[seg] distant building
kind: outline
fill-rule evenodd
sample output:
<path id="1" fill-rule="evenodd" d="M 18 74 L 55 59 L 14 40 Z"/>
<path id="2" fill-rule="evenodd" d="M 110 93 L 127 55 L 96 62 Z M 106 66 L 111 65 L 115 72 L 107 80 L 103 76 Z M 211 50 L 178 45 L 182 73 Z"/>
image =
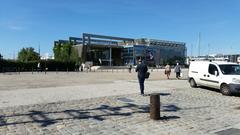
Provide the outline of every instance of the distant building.
<path id="1" fill-rule="evenodd" d="M 91 61 L 95 65 L 119 66 L 124 65 L 133 64 L 133 65 L 137 64 L 137 59 L 141 59 L 147 63 L 155 65 L 163 64 L 164 59 L 167 59 L 175 57 L 186 57 L 187 50 L 184 42 L 180 42 L 161 40 L 141 38 L 141 39 L 126 38 L 109 36 L 99 35 L 93 34 L 83 33 L 82 37 L 70 37 L 69 40 L 63 40 L 55 41 L 53 45 L 58 45 L 66 43 L 71 43 L 78 51 L 79 57 L 81 57 L 83 61 Z"/>
<path id="2" fill-rule="evenodd" d="M 208 60 L 223 61 L 227 61 L 231 62 L 238 63 L 240 62 L 240 54 L 214 54 L 216 55 L 212 55 L 200 56 L 188 58 L 191 60 L 196 60 L 194 61 L 203 60 Z"/>
<path id="3" fill-rule="evenodd" d="M 228 57 L 229 61 L 232 62 L 236 62 L 234 63 L 238 62 L 239 64 L 240 54 L 232 54 L 230 55 L 225 55 L 223 56 Z"/>

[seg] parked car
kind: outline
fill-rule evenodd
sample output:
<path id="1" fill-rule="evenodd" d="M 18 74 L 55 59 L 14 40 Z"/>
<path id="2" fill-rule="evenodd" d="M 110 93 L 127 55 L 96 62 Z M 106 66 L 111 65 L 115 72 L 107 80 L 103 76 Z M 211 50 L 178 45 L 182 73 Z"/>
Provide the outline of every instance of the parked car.
<path id="1" fill-rule="evenodd" d="M 222 94 L 225 95 L 230 95 L 233 93 L 239 93 L 240 91 L 240 65 L 234 63 L 223 61 L 191 61 L 188 74 L 188 80 L 189 82 L 191 87 L 204 86 L 219 89 Z"/>

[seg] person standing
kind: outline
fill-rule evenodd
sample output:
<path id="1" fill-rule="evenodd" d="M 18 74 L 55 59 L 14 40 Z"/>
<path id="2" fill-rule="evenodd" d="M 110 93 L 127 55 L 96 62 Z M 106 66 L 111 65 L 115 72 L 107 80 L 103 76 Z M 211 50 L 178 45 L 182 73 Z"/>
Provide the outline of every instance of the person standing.
<path id="1" fill-rule="evenodd" d="M 181 68 L 178 62 L 177 65 L 175 67 L 176 78 L 179 79 L 180 78 Z"/>
<path id="2" fill-rule="evenodd" d="M 144 95 L 144 87 L 145 75 L 148 70 L 148 69 L 147 65 L 143 63 L 141 59 L 139 59 L 138 62 L 138 64 L 135 70 L 137 73 L 138 71 L 138 80 L 139 82 L 141 95 Z"/>
<path id="3" fill-rule="evenodd" d="M 167 76 L 167 78 L 168 80 L 171 73 L 171 68 L 169 64 L 168 63 L 165 67 L 165 73 Z"/>
<path id="4" fill-rule="evenodd" d="M 41 66 L 40 61 L 39 63 L 38 61 L 37 68 L 38 72 L 41 71 L 42 73 Z"/>

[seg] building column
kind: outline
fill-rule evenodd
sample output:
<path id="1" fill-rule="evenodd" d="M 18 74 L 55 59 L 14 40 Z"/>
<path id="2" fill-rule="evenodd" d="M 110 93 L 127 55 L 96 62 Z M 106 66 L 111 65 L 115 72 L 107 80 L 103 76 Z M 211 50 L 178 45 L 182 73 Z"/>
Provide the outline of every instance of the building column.
<path id="1" fill-rule="evenodd" d="M 136 59 L 134 45 L 132 51 L 133 49 L 132 61 L 133 59 L 132 64 L 135 65 L 138 63 L 135 63 L 135 59 Z"/>
<path id="2" fill-rule="evenodd" d="M 109 66 L 112 66 L 112 48 L 110 46 L 110 53 L 109 57 L 110 55 L 109 62 Z"/>

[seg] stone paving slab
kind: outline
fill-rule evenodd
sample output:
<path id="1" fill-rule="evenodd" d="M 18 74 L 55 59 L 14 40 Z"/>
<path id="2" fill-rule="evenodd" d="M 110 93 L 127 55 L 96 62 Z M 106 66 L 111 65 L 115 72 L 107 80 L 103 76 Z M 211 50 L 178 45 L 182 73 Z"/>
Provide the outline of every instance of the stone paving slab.
<path id="1" fill-rule="evenodd" d="M 188 88 L 190 89 L 178 89 L 155 91 L 161 93 L 160 97 L 161 103 L 161 120 L 154 121 L 149 118 L 149 96 L 141 96 L 138 94 L 132 94 L 85 99 L 65 102 L 57 102 L 45 104 L 27 105 L 0 109 L 0 134 L 4 135 L 27 134 L 41 135 L 46 134 L 63 135 L 68 134 L 77 135 L 81 134 L 94 135 L 145 135 L 195 135 L 216 134 L 228 129 L 237 128 L 240 122 L 240 100 L 238 96 L 222 96 L 219 92 L 207 90 L 201 88 L 195 89 Z M 232 130 L 228 132 L 236 131 Z"/>

